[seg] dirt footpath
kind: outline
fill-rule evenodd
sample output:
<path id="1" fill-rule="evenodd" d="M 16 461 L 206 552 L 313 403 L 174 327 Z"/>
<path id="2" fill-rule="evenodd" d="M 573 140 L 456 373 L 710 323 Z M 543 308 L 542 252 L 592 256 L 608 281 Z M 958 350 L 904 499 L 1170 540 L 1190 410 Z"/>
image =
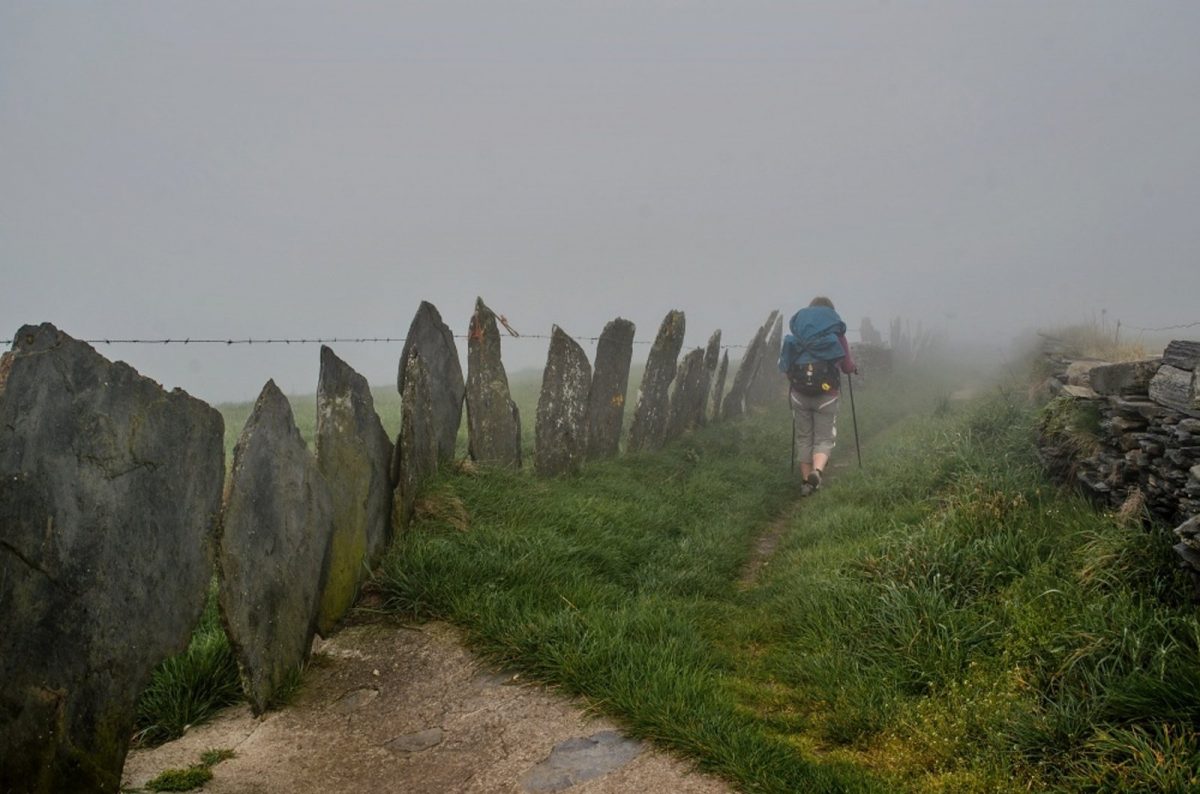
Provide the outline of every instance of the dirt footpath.
<path id="1" fill-rule="evenodd" d="M 129 753 L 122 782 L 127 789 L 139 788 L 166 768 L 181 768 L 197 763 L 205 749 L 233 749 L 237 756 L 213 767 L 214 779 L 203 787 L 205 792 L 287 792 L 296 794 L 364 791 L 420 793 L 471 792 L 674 792 L 704 794 L 732 791 L 722 780 L 690 771 L 690 766 L 642 743 L 623 738 L 611 720 L 583 716 L 580 703 L 540 687 L 524 685 L 518 676 L 482 669 L 463 645 L 458 631 L 445 623 L 406 625 L 387 620 L 345 628 L 319 645 L 293 705 L 256 719 L 241 705 L 164 746 Z"/>

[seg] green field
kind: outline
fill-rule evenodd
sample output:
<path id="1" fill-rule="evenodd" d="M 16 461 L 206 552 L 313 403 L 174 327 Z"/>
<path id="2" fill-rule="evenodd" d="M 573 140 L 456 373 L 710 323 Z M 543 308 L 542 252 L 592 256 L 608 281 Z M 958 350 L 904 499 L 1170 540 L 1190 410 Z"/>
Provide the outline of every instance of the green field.
<path id="1" fill-rule="evenodd" d="M 1200 784 L 1200 623 L 1171 557 L 1169 536 L 1107 515 L 1044 481 L 1032 449 L 1034 412 L 1016 387 L 995 386 L 969 403 L 949 399 L 962 375 L 943 372 L 880 380 L 856 393 L 865 467 L 854 468 L 849 412 L 843 409 L 837 470 L 817 495 L 800 501 L 788 474 L 788 416 L 782 410 L 705 428 L 659 452 L 588 465 L 581 476 L 541 481 L 527 471 L 448 472 L 428 487 L 425 517 L 398 539 L 376 577 L 389 608 L 414 620 L 446 619 L 464 628 L 477 651 L 496 664 L 580 695 L 637 734 L 694 761 L 747 791 L 1195 791 Z M 745 568 L 764 532 L 778 532 L 778 547 L 752 579 Z"/>

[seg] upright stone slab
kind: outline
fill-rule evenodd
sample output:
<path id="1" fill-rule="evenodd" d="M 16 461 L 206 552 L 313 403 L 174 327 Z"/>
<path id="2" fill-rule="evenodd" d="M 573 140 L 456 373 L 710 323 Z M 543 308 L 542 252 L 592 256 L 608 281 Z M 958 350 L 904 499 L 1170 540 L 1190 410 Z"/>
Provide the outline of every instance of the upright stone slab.
<path id="1" fill-rule="evenodd" d="M 411 350 L 417 349 L 427 369 L 433 408 L 432 426 L 436 434 L 438 458 L 443 463 L 453 460 L 461 421 L 465 391 L 464 380 L 454 336 L 433 304 L 422 301 L 410 326 L 400 360 L 398 379 L 398 391 L 403 394 L 406 377 L 406 364 Z"/>
<path id="2" fill-rule="evenodd" d="M 1191 413 L 1200 412 L 1200 386 L 1197 382 L 1200 378 L 1200 374 L 1163 364 L 1158 369 L 1150 382 L 1149 395 L 1152 400 L 1176 410 Z"/>
<path id="3" fill-rule="evenodd" d="M 751 382 L 747 396 L 747 405 L 760 408 L 776 403 L 784 403 L 787 398 L 787 379 L 778 369 L 777 364 L 782 344 L 782 334 L 783 318 L 777 311 L 767 323 L 771 330 L 765 342 L 760 362 Z"/>
<path id="4" fill-rule="evenodd" d="M 317 621 L 317 630 L 326 637 L 335 624 L 353 604 L 365 574 L 380 558 L 390 538 L 391 512 L 391 467 L 392 445 L 376 413 L 368 382 L 326 346 L 321 346 L 317 400 L 316 449 L 318 466 L 330 488 L 333 527 L 328 566 Z"/>
<path id="5" fill-rule="evenodd" d="M 1168 345 L 1163 354 L 1163 363 L 1187 371 L 1195 371 L 1200 365 L 1200 341 L 1173 340 Z"/>
<path id="6" fill-rule="evenodd" d="M 669 413 L 669 387 L 675 376 L 678 357 L 682 346 L 685 330 L 685 317 L 683 311 L 671 310 L 662 322 L 648 358 L 630 431 L 628 446 L 630 451 L 659 448 L 664 444 Z"/>
<path id="7" fill-rule="evenodd" d="M 558 326 L 554 325 L 537 410 L 535 430 L 535 471 L 543 477 L 578 472 L 586 455 L 588 436 L 588 407 L 592 373 L 586 354 L 580 346 Z"/>
<path id="8" fill-rule="evenodd" d="M 722 404 L 722 416 L 727 419 L 743 415 L 746 411 L 749 391 L 763 358 L 767 338 L 778 312 L 773 311 L 769 317 L 768 322 L 758 329 L 747 347 L 734 377 L 733 383 Z"/>
<path id="9" fill-rule="evenodd" d="M 711 420 L 715 422 L 720 420 L 721 416 L 722 401 L 725 393 L 725 385 L 729 362 L 728 353 L 727 349 L 722 355 L 720 364 L 717 369 L 711 397 Z"/>
<path id="10" fill-rule="evenodd" d="M 184 649 L 202 610 L 212 572 L 210 549 L 218 514 L 224 473 L 223 420 L 217 411 L 179 390 L 168 392 L 124 363 L 110 362 L 86 344 L 47 324 L 21 327 L 0 363 L 0 792 L 117 791 L 140 696 L 156 664 Z"/>
<path id="11" fill-rule="evenodd" d="M 479 297 L 471 319 L 468 342 L 468 371 L 466 394 L 470 457 L 481 463 L 519 468 L 521 460 L 519 409 L 511 399 L 506 373 L 501 358 L 500 338 L 494 314 Z"/>
<path id="12" fill-rule="evenodd" d="M 236 444 L 226 494 L 218 553 L 219 601 L 222 617 L 242 674 L 243 686 L 254 713 L 262 714 L 280 688 L 296 675 L 308 656 L 314 630 L 332 531 L 332 510 L 329 489 L 296 426 L 289 402 L 273 381 L 267 381 Z"/>
<path id="13" fill-rule="evenodd" d="M 635 324 L 620 317 L 606 324 L 597 342 L 594 371 L 589 392 L 587 457 L 593 460 L 615 456 L 618 452 L 620 435 L 622 427 L 635 330 Z"/>
<path id="14" fill-rule="evenodd" d="M 686 354 L 680 363 L 670 399 L 670 411 L 666 436 L 667 440 L 673 440 L 704 425 L 704 410 L 707 398 L 708 374 L 705 364 L 705 348 L 696 348 Z"/>
<path id="15" fill-rule="evenodd" d="M 394 512 L 393 523 L 397 530 L 407 526 L 413 515 L 416 497 L 423 485 L 436 471 L 438 464 L 437 428 L 436 410 L 433 405 L 433 380 L 418 350 L 414 348 L 409 351 L 406 366 L 407 376 L 402 394 L 401 429 L 396 443 Z"/>
<path id="16" fill-rule="evenodd" d="M 1141 360 L 1102 365 L 1091 369 L 1089 375 L 1090 387 L 1100 394 L 1107 395 L 1143 395 L 1147 393 L 1150 381 L 1160 365 L 1162 361 L 1159 357 Z"/>
<path id="17" fill-rule="evenodd" d="M 710 337 L 705 349 L 704 362 L 705 367 L 711 374 L 715 374 L 719 364 L 721 350 L 720 345 L 722 333 L 720 329 L 716 329 Z"/>

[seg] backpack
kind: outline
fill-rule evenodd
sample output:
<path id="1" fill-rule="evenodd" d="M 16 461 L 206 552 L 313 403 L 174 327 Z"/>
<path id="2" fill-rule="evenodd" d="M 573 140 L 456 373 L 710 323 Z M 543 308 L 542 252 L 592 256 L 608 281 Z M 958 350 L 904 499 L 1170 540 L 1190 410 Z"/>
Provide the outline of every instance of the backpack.
<path id="1" fill-rule="evenodd" d="M 787 373 L 792 390 L 802 395 L 819 396 L 840 389 L 840 371 L 837 360 L 816 360 L 805 363 L 794 361 Z"/>

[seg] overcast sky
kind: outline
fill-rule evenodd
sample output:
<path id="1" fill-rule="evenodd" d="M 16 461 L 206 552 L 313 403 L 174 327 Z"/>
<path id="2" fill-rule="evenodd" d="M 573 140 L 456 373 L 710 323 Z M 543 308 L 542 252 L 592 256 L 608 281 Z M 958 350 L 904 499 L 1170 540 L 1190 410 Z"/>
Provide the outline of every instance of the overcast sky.
<path id="1" fill-rule="evenodd" d="M 816 294 L 829 294 L 852 327 L 865 315 L 884 329 L 890 316 L 921 318 L 958 336 L 1009 341 L 1020 328 L 1105 317 L 1143 327 L 1200 321 L 1200 3 L 1102 2 L 561 2 L 145 2 L 63 3 L 0 1 L 0 333 L 9 337 L 23 323 L 50 321 L 77 337 L 403 336 L 420 299 L 432 300 L 455 331 L 464 332 L 477 294 L 522 332 L 594 335 L 614 316 L 628 317 L 649 340 L 667 309 L 686 311 L 690 347 L 721 326 L 729 342 L 745 343 L 772 307 L 789 313 Z M 315 347 L 191 347 L 99 347 L 156 379 L 211 400 L 251 398 L 269 376 L 294 393 L 315 390 L 319 355 Z M 334 346 L 375 384 L 393 382 L 400 345 Z M 509 368 L 541 366 L 544 342 L 505 340 Z"/>

